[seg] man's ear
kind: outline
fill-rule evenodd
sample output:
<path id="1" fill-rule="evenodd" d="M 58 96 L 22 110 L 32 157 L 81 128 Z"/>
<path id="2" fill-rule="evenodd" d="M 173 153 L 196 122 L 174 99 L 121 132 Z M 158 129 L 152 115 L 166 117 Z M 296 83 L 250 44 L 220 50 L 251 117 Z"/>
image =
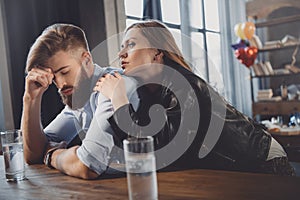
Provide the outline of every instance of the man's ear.
<path id="1" fill-rule="evenodd" d="M 92 63 L 92 57 L 90 53 L 86 51 L 82 53 L 83 61 L 83 62 L 85 65 L 89 65 L 90 63 L 91 61 Z"/>

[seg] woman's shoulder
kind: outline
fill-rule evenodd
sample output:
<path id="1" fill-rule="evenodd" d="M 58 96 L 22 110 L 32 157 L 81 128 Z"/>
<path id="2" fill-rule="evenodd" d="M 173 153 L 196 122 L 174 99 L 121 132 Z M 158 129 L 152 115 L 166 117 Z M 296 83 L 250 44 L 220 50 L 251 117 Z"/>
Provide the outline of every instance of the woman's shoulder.
<path id="1" fill-rule="evenodd" d="M 199 89 L 203 89 L 208 87 L 208 86 L 207 82 L 198 75 L 194 73 L 194 72 L 187 69 L 182 66 L 176 68 L 178 69 L 178 70 L 192 86 L 195 86 L 199 88 Z"/>
<path id="2" fill-rule="evenodd" d="M 181 65 L 177 64 L 173 64 L 172 68 L 179 72 L 185 77 L 188 78 L 189 81 L 199 81 L 205 83 L 206 83 L 206 81 L 196 74 L 191 70 L 189 70 Z"/>

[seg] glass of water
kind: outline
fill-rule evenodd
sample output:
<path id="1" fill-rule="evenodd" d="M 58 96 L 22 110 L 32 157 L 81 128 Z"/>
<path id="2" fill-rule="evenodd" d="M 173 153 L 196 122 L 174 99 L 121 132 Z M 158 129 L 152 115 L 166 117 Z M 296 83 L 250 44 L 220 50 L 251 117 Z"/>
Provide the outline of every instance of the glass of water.
<path id="1" fill-rule="evenodd" d="M 24 180 L 25 178 L 25 167 L 23 151 L 23 145 L 22 134 L 21 130 L 6 130 L 8 131 L 1 132 L 1 140 L 3 155 L 4 156 L 5 168 L 6 180 L 9 181 L 15 181 Z"/>
<path id="2" fill-rule="evenodd" d="M 154 200 L 158 199 L 157 179 L 156 172 L 156 164 L 153 143 L 153 138 L 149 136 L 150 137 L 135 138 L 131 138 L 123 140 L 125 161 L 126 164 L 127 178 L 129 197 L 130 200 L 136 200 L 140 199 L 147 200 Z"/>

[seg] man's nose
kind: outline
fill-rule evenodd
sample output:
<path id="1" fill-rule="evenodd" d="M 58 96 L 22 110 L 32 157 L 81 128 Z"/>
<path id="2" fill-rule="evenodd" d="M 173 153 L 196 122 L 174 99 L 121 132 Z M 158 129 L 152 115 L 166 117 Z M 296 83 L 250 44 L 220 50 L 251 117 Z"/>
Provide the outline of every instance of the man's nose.
<path id="1" fill-rule="evenodd" d="M 62 89 L 65 84 L 66 86 L 66 84 L 65 80 L 57 78 L 52 82 L 54 82 L 58 89 Z"/>

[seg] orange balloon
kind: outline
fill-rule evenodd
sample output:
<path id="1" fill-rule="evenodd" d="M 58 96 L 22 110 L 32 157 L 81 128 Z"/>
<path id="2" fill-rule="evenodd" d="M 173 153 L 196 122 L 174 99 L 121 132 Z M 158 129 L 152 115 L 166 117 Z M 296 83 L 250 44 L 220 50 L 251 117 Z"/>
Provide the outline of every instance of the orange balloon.
<path id="1" fill-rule="evenodd" d="M 244 34 L 245 38 L 250 39 L 252 38 L 255 32 L 256 28 L 254 24 L 255 23 L 249 22 L 245 22 L 244 24 L 243 22 L 242 28 L 241 28 Z"/>
<path id="2" fill-rule="evenodd" d="M 242 28 L 243 24 L 244 23 L 239 23 L 235 25 L 234 30 L 235 33 L 237 37 L 242 38 L 240 39 L 245 40 L 246 39 L 246 35 L 245 37 L 244 32 Z"/>

